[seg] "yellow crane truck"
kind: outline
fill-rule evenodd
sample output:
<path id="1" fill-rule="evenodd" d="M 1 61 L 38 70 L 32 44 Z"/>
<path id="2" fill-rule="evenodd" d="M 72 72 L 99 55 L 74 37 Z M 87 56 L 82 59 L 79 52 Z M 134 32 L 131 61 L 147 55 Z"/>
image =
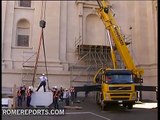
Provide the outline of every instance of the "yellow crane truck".
<path id="1" fill-rule="evenodd" d="M 111 55 L 113 64 L 113 68 L 101 68 L 97 71 L 95 75 L 94 74 L 93 82 L 101 85 L 101 91 L 98 91 L 96 95 L 96 100 L 97 104 L 100 104 L 102 109 L 104 109 L 108 104 L 112 103 L 116 103 L 121 104 L 129 109 L 132 109 L 134 104 L 137 99 L 137 93 L 136 95 L 135 85 L 138 83 L 142 83 L 143 81 L 142 76 L 144 72 L 144 70 L 135 66 L 132 56 L 131 56 L 124 39 L 120 31 L 120 29 L 116 23 L 113 12 L 112 13 L 111 7 L 108 1 L 104 1 L 104 0 L 101 1 L 97 0 L 99 6 L 100 7 L 96 9 L 98 14 L 103 22 L 105 26 L 106 30 L 110 36 L 111 39 L 115 46 L 115 47 L 119 54 L 125 67 L 125 69 L 121 68 L 117 68 L 117 64 L 116 59 L 113 49 L 111 45 Z"/>

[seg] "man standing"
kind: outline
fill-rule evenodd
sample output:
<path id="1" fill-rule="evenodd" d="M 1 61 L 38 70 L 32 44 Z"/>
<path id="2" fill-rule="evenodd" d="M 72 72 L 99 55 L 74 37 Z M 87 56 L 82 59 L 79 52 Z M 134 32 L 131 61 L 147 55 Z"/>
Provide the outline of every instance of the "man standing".
<path id="1" fill-rule="evenodd" d="M 25 97 L 26 93 L 25 95 L 26 91 L 26 88 L 25 83 L 21 88 L 22 100 L 25 101 Z"/>
<path id="2" fill-rule="evenodd" d="M 27 107 L 30 107 L 31 97 L 32 92 L 33 92 L 30 87 L 27 89 Z"/>
<path id="3" fill-rule="evenodd" d="M 42 85 L 44 89 L 44 92 L 46 92 L 46 87 L 45 89 L 47 78 L 43 72 L 42 76 L 39 77 L 40 81 L 41 81 L 39 86 L 38 87 L 36 91 L 38 91 L 39 90 Z"/>
<path id="4" fill-rule="evenodd" d="M 59 93 L 60 95 L 58 88 L 57 90 L 57 86 L 54 86 L 53 89 L 48 88 L 50 87 L 47 88 L 53 92 L 53 101 L 52 105 L 53 105 L 55 109 L 59 109 L 58 98 L 59 100 Z"/>
<path id="5" fill-rule="evenodd" d="M 65 100 L 66 106 L 69 106 L 70 93 L 70 92 L 66 87 L 65 93 L 64 91 L 63 97 Z"/>
<path id="6" fill-rule="evenodd" d="M 54 99 L 53 97 L 54 101 L 54 107 L 55 109 L 59 109 L 59 103 L 58 105 L 59 95 L 59 89 L 58 91 L 57 86 L 55 86 L 55 90 L 53 94 L 54 96 L 53 95 Z"/>
<path id="7" fill-rule="evenodd" d="M 63 100 L 63 96 L 64 90 L 61 86 L 60 91 L 60 96 L 59 97 L 62 102 Z"/>
<path id="8" fill-rule="evenodd" d="M 71 103 L 73 106 L 75 96 L 75 92 L 74 87 L 72 87 L 70 88 L 71 98 Z"/>
<path id="9" fill-rule="evenodd" d="M 18 107 L 22 107 L 22 100 L 21 87 L 20 87 L 17 92 L 17 97 Z"/>

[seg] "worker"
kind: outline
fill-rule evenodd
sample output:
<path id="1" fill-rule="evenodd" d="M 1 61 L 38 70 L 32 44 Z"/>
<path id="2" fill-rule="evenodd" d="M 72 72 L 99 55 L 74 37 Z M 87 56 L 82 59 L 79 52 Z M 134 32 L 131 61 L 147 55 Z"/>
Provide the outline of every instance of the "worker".
<path id="1" fill-rule="evenodd" d="M 55 86 L 51 89 L 50 87 L 47 88 L 53 92 L 53 100 L 52 104 L 56 110 L 57 108 L 58 110 L 59 106 L 58 101 L 60 92 L 58 91 L 57 86 Z"/>
<path id="2" fill-rule="evenodd" d="M 22 107 L 22 100 L 21 87 L 20 87 L 17 92 L 17 97 L 18 107 Z"/>
<path id="3" fill-rule="evenodd" d="M 26 93 L 25 95 L 26 91 L 26 88 L 25 83 L 21 88 L 22 100 L 23 101 L 25 101 L 25 99 Z"/>
<path id="4" fill-rule="evenodd" d="M 58 89 L 57 90 L 57 86 L 55 86 L 55 90 L 53 94 L 54 100 L 54 107 L 55 109 L 59 109 L 59 103 L 58 102 L 60 93 Z"/>
<path id="5" fill-rule="evenodd" d="M 85 96 L 83 100 L 82 101 L 84 102 L 86 98 L 87 98 L 89 93 L 89 89 L 88 89 L 87 85 L 84 85 L 85 91 Z"/>
<path id="6" fill-rule="evenodd" d="M 26 103 L 27 107 L 30 107 L 31 97 L 31 95 L 33 92 L 31 89 L 30 85 L 26 92 L 28 93 L 26 93 L 27 97 L 27 105 Z"/>
<path id="7" fill-rule="evenodd" d="M 75 103 L 74 102 L 75 96 L 75 92 L 74 87 L 72 87 L 70 88 L 71 98 L 71 104 Z"/>
<path id="8" fill-rule="evenodd" d="M 70 91 L 66 88 L 64 92 L 63 97 L 65 101 L 66 106 L 69 106 L 70 93 Z"/>
<path id="9" fill-rule="evenodd" d="M 50 106 L 50 107 L 54 106 L 54 98 L 55 86 L 52 87 L 52 90 L 48 85 L 48 90 L 52 91 L 53 95 L 53 100 L 51 105 Z"/>
<path id="10" fill-rule="evenodd" d="M 42 85 L 44 89 L 44 92 L 46 92 L 46 87 L 45 89 L 47 78 L 43 72 L 42 76 L 39 77 L 40 81 L 40 85 L 38 87 L 36 91 L 38 91 L 39 90 Z"/>
<path id="11" fill-rule="evenodd" d="M 61 86 L 60 88 L 60 96 L 59 97 L 62 102 L 63 100 L 63 96 L 64 90 Z"/>

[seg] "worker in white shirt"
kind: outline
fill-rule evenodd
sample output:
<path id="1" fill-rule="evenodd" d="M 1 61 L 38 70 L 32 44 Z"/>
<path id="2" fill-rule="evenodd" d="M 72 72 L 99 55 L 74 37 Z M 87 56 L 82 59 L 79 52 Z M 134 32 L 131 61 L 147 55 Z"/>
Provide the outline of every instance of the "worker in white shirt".
<path id="1" fill-rule="evenodd" d="M 36 91 L 38 91 L 39 90 L 42 85 L 44 89 L 44 92 L 46 92 L 46 88 L 45 88 L 47 80 L 47 78 L 43 72 L 42 76 L 39 77 L 40 81 L 41 81 L 39 86 L 38 87 Z"/>
<path id="2" fill-rule="evenodd" d="M 69 106 L 70 96 L 71 96 L 70 91 L 66 88 L 63 95 L 64 101 L 65 99 L 66 106 Z"/>

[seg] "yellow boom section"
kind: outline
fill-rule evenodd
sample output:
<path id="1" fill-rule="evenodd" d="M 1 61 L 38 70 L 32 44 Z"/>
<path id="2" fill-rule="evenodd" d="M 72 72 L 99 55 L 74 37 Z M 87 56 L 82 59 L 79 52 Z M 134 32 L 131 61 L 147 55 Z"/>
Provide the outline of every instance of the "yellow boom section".
<path id="1" fill-rule="evenodd" d="M 127 69 L 132 71 L 134 75 L 138 78 L 141 78 L 144 72 L 144 70 L 143 69 L 137 68 L 136 67 L 131 56 L 129 51 L 125 43 L 123 36 L 121 35 L 119 27 L 118 27 L 114 18 L 108 2 L 103 0 L 104 1 L 101 1 L 97 0 L 98 4 L 99 4 L 100 8 L 97 9 L 97 12 L 102 20 L 104 24 L 106 29 L 109 30 L 110 35 L 123 61 L 126 68 Z"/>

